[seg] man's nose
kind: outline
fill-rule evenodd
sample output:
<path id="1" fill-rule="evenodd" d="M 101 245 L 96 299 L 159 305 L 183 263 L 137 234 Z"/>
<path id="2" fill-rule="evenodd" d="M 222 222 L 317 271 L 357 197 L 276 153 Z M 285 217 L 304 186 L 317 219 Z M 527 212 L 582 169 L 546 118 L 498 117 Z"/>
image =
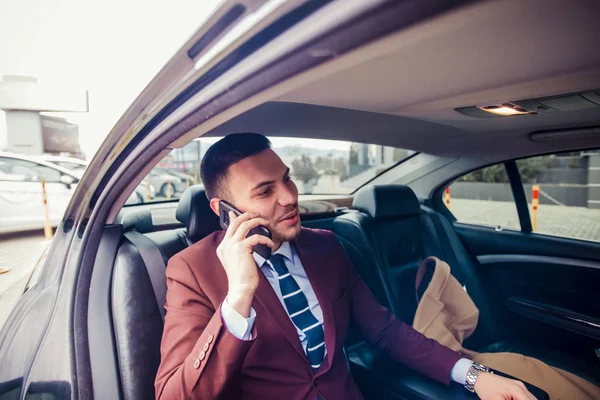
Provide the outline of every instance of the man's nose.
<path id="1" fill-rule="evenodd" d="M 279 197 L 279 205 L 286 206 L 297 203 L 297 190 L 295 190 L 295 184 L 289 185 L 282 185 Z"/>

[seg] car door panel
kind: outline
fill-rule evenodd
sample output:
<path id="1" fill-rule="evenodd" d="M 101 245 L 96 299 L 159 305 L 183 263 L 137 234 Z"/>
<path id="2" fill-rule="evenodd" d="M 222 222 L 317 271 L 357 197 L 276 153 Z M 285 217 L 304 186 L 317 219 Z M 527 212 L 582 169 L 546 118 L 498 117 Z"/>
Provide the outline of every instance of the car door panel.
<path id="1" fill-rule="evenodd" d="M 75 189 L 76 185 L 70 185 L 70 187 L 60 182 L 50 182 L 45 184 L 48 208 L 49 218 L 52 226 L 57 226 L 62 219 Z"/>
<path id="2" fill-rule="evenodd" d="M 467 248 L 478 260 L 486 280 L 494 289 L 490 295 L 503 306 L 506 326 L 522 341 L 570 353 L 595 364 L 594 349 L 600 348 L 600 244 L 578 240 L 512 231 L 502 231 L 459 223 L 455 223 L 455 229 Z"/>
<path id="3" fill-rule="evenodd" d="M 13 230 L 26 229 L 33 229 L 43 227 L 43 206 L 41 192 L 41 185 L 36 182 L 20 182 L 3 181 L 0 184 L 0 232 L 8 232 Z"/>

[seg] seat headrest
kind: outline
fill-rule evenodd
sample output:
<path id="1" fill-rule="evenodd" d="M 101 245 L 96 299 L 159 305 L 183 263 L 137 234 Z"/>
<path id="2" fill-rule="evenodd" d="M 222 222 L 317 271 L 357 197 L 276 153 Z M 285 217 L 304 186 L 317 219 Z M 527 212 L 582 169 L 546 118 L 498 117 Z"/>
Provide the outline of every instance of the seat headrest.
<path id="1" fill-rule="evenodd" d="M 220 229 L 219 218 L 210 207 L 210 203 L 206 196 L 205 191 L 202 185 L 194 185 L 186 189 L 180 198 L 176 213 L 176 218 L 186 226 L 189 238 L 192 242 L 196 242 L 213 232 Z"/>
<path id="2" fill-rule="evenodd" d="M 408 186 L 400 185 L 378 185 L 374 186 L 367 186 L 359 190 L 355 196 L 353 202 L 353 208 L 357 209 L 366 213 L 375 219 L 405 217 L 415 216 L 420 214 L 420 204 L 414 192 Z"/>
<path id="3" fill-rule="evenodd" d="M 125 231 L 134 230 L 140 233 L 145 233 L 152 232 L 153 228 L 153 222 L 151 212 L 150 210 L 139 210 L 130 213 L 124 216 L 122 222 L 124 232 Z"/>

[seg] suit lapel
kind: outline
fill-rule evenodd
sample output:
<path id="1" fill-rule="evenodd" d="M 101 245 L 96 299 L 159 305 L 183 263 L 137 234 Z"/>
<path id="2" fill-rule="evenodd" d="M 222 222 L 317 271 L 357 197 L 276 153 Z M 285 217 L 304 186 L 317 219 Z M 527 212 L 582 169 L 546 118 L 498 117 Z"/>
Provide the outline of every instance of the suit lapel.
<path id="1" fill-rule="evenodd" d="M 332 365 L 333 357 L 335 350 L 335 323 L 332 302 L 328 295 L 328 291 L 325 273 L 326 261 L 319 257 L 319 245 L 312 242 L 304 229 L 294 243 L 295 249 L 297 254 L 300 259 L 323 312 L 325 343 L 326 343 L 328 367 Z M 326 371 L 321 367 L 317 372 L 318 376 Z"/>

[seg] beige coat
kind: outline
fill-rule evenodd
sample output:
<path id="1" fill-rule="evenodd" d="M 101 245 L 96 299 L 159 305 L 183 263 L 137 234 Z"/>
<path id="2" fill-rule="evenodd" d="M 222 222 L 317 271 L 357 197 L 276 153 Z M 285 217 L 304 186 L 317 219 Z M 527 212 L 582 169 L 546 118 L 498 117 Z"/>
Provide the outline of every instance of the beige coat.
<path id="1" fill-rule="evenodd" d="M 418 305 L 413 325 L 416 330 L 475 361 L 523 380 L 543 389 L 549 394 L 551 400 L 567 400 L 600 399 L 600 387 L 566 371 L 549 366 L 537 359 L 514 353 L 478 353 L 462 347 L 463 341 L 471 335 L 477 326 L 479 311 L 469 296 L 459 283 L 451 274 L 448 264 L 436 258 L 432 257 L 422 261 L 417 274 L 417 288 L 425 273 L 427 266 L 432 259 L 436 262 L 434 274 L 430 283 Z"/>

